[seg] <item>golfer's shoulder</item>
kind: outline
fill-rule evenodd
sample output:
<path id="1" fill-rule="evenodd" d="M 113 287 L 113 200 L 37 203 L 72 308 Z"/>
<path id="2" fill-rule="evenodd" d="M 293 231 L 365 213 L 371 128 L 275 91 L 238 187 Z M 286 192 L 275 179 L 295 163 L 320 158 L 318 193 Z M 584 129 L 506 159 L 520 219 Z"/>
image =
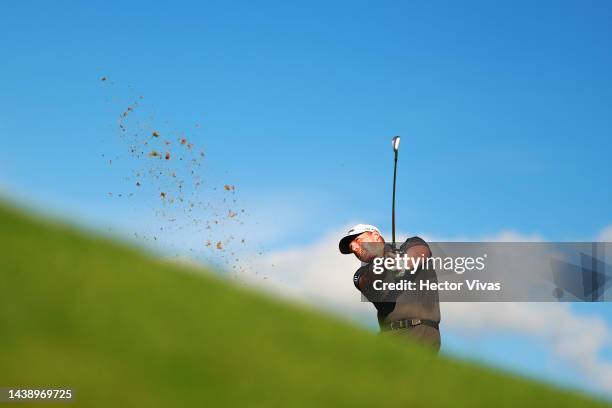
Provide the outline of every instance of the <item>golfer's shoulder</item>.
<path id="1" fill-rule="evenodd" d="M 429 246 L 427 242 L 422 238 L 418 236 L 414 236 L 409 238 L 400 246 L 400 250 L 405 251 L 411 248 L 411 247 L 420 246 L 425 246 L 429 248 Z"/>

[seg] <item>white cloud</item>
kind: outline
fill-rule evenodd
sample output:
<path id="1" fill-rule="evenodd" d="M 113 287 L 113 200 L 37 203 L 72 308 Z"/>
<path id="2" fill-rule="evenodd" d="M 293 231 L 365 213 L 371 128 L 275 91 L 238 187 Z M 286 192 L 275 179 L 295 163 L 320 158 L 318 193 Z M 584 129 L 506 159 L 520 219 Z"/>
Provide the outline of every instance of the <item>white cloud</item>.
<path id="1" fill-rule="evenodd" d="M 442 303 L 441 308 L 444 325 L 456 330 L 467 336 L 477 336 L 482 333 L 491 331 L 519 333 L 531 337 L 548 345 L 556 358 L 569 364 L 607 392 L 612 393 L 612 364 L 599 358 L 600 351 L 612 342 L 612 331 L 601 317 L 579 315 L 567 304 L 553 303 Z M 348 228 L 340 228 L 327 234 L 311 245 L 276 251 L 253 261 L 253 272 L 244 272 L 242 278 L 252 283 L 257 283 L 270 290 L 321 307 L 338 315 L 372 328 L 377 326 L 374 306 L 360 301 L 359 293 L 352 284 L 352 273 L 361 265 L 353 256 L 341 255 L 337 248 L 338 239 Z M 521 242 L 542 240 L 537 234 L 525 235 L 510 231 L 506 231 L 478 240 Z M 475 241 L 466 239 L 460 241 Z"/>
<path id="2" fill-rule="evenodd" d="M 527 235 L 511 230 L 504 230 L 499 233 L 492 236 L 486 236 L 480 240 L 487 242 L 537 242 L 542 241 L 542 237 L 538 234 L 531 234 Z"/>
<path id="3" fill-rule="evenodd" d="M 602 230 L 599 234 L 597 238 L 597 241 L 604 242 L 612 242 L 612 225 L 610 225 Z"/>
<path id="4" fill-rule="evenodd" d="M 352 280 L 353 274 L 360 265 L 359 261 L 353 256 L 341 255 L 338 250 L 338 239 L 348 228 L 343 228 L 327 234 L 315 243 L 307 246 L 290 248 L 273 252 L 261 257 L 254 257 L 247 262 L 252 267 L 240 274 L 242 278 L 276 292 L 321 307 L 338 315 L 364 325 L 372 327 L 377 324 L 375 317 L 375 310 L 371 304 L 360 301 L 360 294 L 353 285 Z"/>
<path id="5" fill-rule="evenodd" d="M 599 354 L 603 348 L 612 344 L 612 330 L 601 317 L 579 315 L 566 303 L 441 303 L 441 313 L 446 325 L 468 336 L 473 336 L 483 332 L 499 331 L 517 333 L 533 337 L 549 346 L 556 357 L 578 370 L 604 391 L 612 394 L 612 363 L 599 358 Z"/>

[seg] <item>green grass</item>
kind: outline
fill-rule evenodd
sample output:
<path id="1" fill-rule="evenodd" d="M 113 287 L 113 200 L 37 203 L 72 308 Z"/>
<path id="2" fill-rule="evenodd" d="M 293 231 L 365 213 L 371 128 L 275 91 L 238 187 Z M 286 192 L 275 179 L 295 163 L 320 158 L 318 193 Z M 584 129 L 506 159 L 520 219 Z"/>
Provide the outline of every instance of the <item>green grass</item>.
<path id="1" fill-rule="evenodd" d="M 407 406 L 412 407 L 451 406 L 455 407 L 588 406 L 604 405 L 578 394 L 437 356 L 417 346 L 382 338 L 319 313 L 240 289 L 212 275 L 153 259 L 141 251 L 61 225 L 27 216 L 5 205 L 0 205 L 0 281 L 0 386 L 71 387 L 77 398 L 70 406 L 104 407 L 121 406 L 143 407 L 224 406 Z"/>

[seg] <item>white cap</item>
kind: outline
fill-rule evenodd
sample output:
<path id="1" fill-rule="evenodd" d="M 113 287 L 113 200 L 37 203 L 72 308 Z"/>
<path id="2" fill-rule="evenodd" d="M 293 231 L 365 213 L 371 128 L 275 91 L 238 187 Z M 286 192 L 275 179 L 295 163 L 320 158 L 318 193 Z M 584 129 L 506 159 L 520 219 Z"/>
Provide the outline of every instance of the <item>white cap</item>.
<path id="1" fill-rule="evenodd" d="M 350 244 L 355 237 L 365 232 L 376 232 L 380 235 L 380 232 L 378 228 L 372 225 L 364 224 L 358 224 L 351 228 L 344 237 L 340 240 L 339 245 L 339 249 L 342 254 L 351 254 Z"/>

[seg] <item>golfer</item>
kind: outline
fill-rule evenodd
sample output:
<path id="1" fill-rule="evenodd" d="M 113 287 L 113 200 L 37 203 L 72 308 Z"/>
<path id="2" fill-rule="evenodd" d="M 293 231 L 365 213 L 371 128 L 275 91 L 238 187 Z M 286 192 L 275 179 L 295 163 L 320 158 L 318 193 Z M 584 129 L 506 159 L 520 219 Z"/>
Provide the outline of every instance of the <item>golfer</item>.
<path id="1" fill-rule="evenodd" d="M 440 316 L 438 290 L 419 290 L 419 281 L 438 282 L 434 268 L 428 268 L 425 260 L 431 256 L 431 251 L 427 243 L 419 237 L 408 238 L 397 250 L 390 244 L 386 244 L 378 228 L 372 225 L 360 224 L 350 229 L 339 243 L 339 249 L 342 254 L 354 254 L 363 264 L 356 272 L 353 280 L 356 287 L 368 301 L 372 302 L 376 309 L 382 335 L 412 339 L 429 345 L 437 352 L 441 345 L 439 329 Z M 401 270 L 395 268 L 375 271 L 375 258 L 395 258 L 398 254 L 408 260 L 407 269 Z M 382 290 L 382 283 L 395 283 L 403 280 L 413 282 L 413 290 Z M 422 261 L 414 261 L 420 257 Z"/>

